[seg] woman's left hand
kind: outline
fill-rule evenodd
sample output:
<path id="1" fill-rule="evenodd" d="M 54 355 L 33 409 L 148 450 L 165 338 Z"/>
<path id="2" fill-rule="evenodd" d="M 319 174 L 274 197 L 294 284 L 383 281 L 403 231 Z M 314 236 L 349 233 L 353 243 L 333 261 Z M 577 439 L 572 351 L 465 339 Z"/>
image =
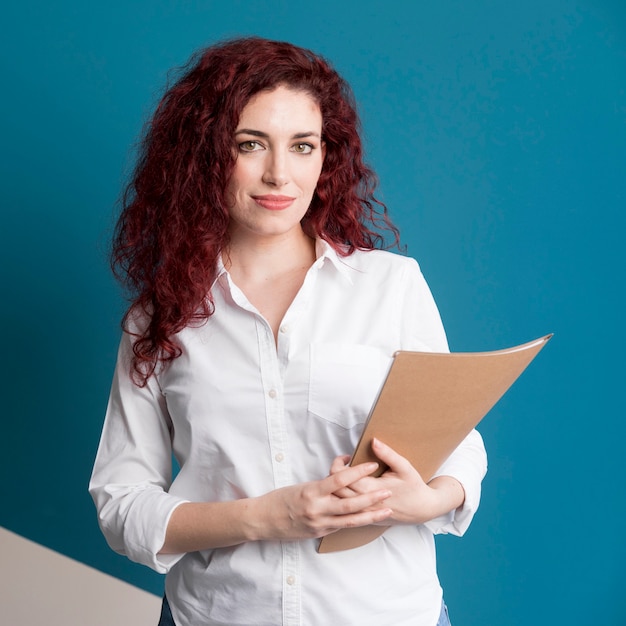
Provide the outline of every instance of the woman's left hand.
<path id="1" fill-rule="evenodd" d="M 384 507 L 393 509 L 393 514 L 382 522 L 381 525 L 400 524 L 421 524 L 453 510 L 462 505 L 465 496 L 463 488 L 457 480 L 449 476 L 436 477 L 427 484 L 409 461 L 387 445 L 377 439 L 372 440 L 372 449 L 375 454 L 388 468 L 380 477 L 365 477 L 334 494 L 339 497 L 347 497 L 384 489 L 389 490 L 392 494 L 384 503 Z M 329 473 L 333 474 L 345 468 L 348 457 L 337 457 L 333 462 Z"/>

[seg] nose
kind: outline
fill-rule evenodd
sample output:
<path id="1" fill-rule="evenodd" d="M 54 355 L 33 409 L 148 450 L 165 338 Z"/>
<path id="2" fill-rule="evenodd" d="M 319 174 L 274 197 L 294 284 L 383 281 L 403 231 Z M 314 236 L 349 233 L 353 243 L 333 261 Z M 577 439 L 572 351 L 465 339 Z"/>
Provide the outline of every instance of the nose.
<path id="1" fill-rule="evenodd" d="M 277 151 L 268 151 L 265 170 L 263 177 L 263 182 L 274 187 L 283 187 L 289 180 L 288 168 L 286 156 Z"/>

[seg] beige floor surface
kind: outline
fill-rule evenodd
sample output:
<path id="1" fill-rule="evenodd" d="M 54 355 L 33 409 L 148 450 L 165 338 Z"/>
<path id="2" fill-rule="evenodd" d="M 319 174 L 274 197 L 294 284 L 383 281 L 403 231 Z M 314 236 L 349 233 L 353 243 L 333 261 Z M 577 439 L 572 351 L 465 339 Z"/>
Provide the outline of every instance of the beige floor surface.
<path id="1" fill-rule="evenodd" d="M 4 626 L 157 626 L 160 611 L 160 598 L 30 541 L 0 527 L 0 623 Z"/>

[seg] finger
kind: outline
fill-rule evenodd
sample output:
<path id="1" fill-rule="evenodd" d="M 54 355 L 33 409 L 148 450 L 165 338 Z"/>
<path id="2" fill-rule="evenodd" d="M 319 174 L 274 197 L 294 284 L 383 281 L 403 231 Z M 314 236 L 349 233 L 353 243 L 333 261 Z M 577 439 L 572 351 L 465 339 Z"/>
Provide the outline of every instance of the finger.
<path id="1" fill-rule="evenodd" d="M 332 493 L 334 494 L 332 495 L 342 498 L 355 497 L 353 496 L 358 495 L 358 492 L 353 489 L 349 487 L 345 487 L 341 489 Z"/>
<path id="2" fill-rule="evenodd" d="M 329 495 L 342 489 L 375 472 L 378 467 L 378 463 L 374 462 L 367 462 L 351 467 L 347 467 L 325 478 L 322 482 Z"/>
<path id="3" fill-rule="evenodd" d="M 372 443 L 372 449 L 377 457 L 390 468 L 391 471 L 400 474 L 405 474 L 414 470 L 412 465 L 408 460 L 386 444 L 376 438 L 373 438 Z"/>
<path id="4" fill-rule="evenodd" d="M 377 510 L 362 512 L 351 515 L 335 518 L 341 524 L 336 528 L 350 528 L 370 525 L 379 524 L 392 516 L 393 510 L 387 507 L 384 507 Z"/>
<path id="5" fill-rule="evenodd" d="M 335 458 L 332 463 L 330 471 L 330 475 L 333 475 L 347 467 L 351 458 L 350 455 L 342 455 Z M 344 487 L 334 492 L 333 496 L 334 495 L 341 498 L 352 497 L 358 493 L 354 488 L 350 487 Z"/>
<path id="6" fill-rule="evenodd" d="M 331 465 L 330 472 L 330 476 L 346 468 L 350 458 L 347 454 L 342 456 L 339 456 L 334 459 Z"/>
<path id="7" fill-rule="evenodd" d="M 383 508 L 387 508 L 381 506 L 385 500 L 391 496 L 393 492 L 385 489 L 363 494 L 359 494 L 350 498 L 336 499 L 329 511 L 332 515 L 341 516 L 351 515 L 365 511 L 369 512 Z"/>

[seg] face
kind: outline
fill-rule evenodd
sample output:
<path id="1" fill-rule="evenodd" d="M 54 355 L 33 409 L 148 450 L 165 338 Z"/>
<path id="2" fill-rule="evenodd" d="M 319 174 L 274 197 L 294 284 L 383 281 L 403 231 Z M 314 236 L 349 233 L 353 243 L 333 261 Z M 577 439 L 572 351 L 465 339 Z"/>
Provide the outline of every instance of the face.
<path id="1" fill-rule="evenodd" d="M 231 241 L 238 237 L 272 238 L 303 234 L 300 223 L 311 202 L 322 167 L 325 149 L 321 138 L 322 117 L 318 104 L 309 94 L 281 86 L 272 91 L 257 93 L 243 109 L 234 137 L 237 153 L 237 159 L 228 187 L 228 198 L 230 203 Z"/>

